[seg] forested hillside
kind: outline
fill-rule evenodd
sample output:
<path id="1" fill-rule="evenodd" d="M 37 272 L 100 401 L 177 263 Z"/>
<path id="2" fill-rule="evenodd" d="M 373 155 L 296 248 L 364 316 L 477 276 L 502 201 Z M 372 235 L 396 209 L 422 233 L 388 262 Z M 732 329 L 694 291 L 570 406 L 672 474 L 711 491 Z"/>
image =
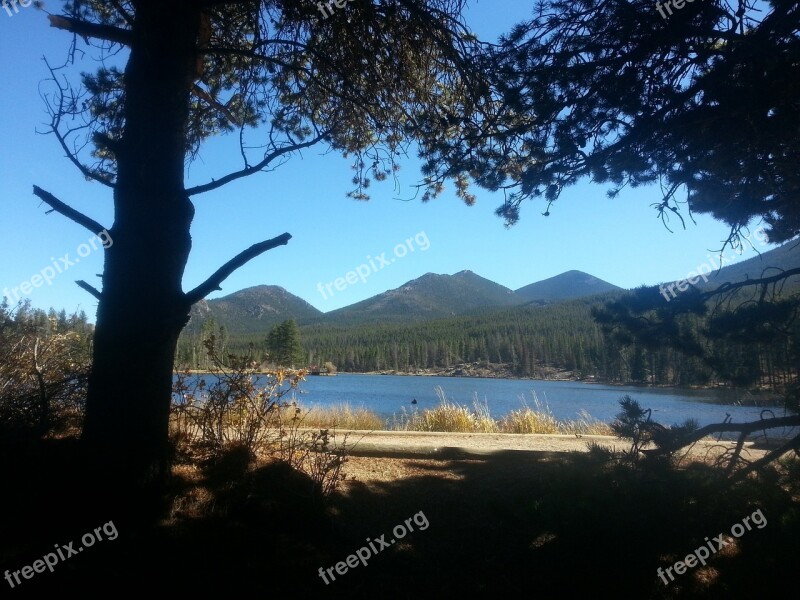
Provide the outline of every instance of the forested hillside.
<path id="1" fill-rule="evenodd" d="M 561 376 L 589 378 L 613 382 L 643 382 L 667 385 L 705 385 L 726 380 L 716 375 L 699 359 L 670 348 L 650 351 L 636 345 L 620 343 L 604 332 L 591 316 L 591 309 L 623 295 L 613 293 L 541 307 L 519 307 L 414 324 L 374 324 L 355 326 L 308 325 L 301 328 L 301 339 L 309 365 L 331 361 L 343 372 L 364 372 L 390 370 L 405 372 L 421 369 L 445 369 L 464 363 L 490 363 L 507 366 L 516 376 L 544 378 L 552 376 L 553 371 L 568 371 Z M 769 375 L 764 384 L 780 385 L 789 379 L 794 370 L 791 347 L 762 348 L 753 343 L 734 344 L 709 341 L 711 350 L 719 361 L 741 371 L 760 367 Z M 265 340 L 262 336 L 243 336 L 225 340 L 229 351 L 248 353 L 258 361 L 266 359 Z M 191 348 L 185 342 L 181 347 L 180 361 L 190 366 Z M 693 316 L 686 321 L 699 335 L 703 329 L 703 319 Z"/>
<path id="2" fill-rule="evenodd" d="M 466 364 L 476 367 L 463 369 L 469 375 L 484 372 L 535 378 L 564 377 L 627 383 L 636 382 L 669 385 L 704 385 L 722 383 L 779 388 L 794 379 L 798 367 L 795 326 L 788 304 L 779 322 L 770 324 L 771 333 L 757 339 L 736 334 L 746 314 L 724 318 L 708 303 L 704 312 L 698 308 L 679 315 L 668 312 L 691 298 L 691 292 L 665 291 L 666 285 L 632 292 L 610 290 L 590 296 L 585 293 L 594 286 L 604 289 L 616 287 L 577 270 L 512 291 L 465 270 L 454 275 L 427 275 L 355 305 L 323 315 L 282 288 L 262 286 L 210 301 L 206 319 L 199 310 L 179 342 L 177 358 L 180 367 L 207 368 L 202 340 L 214 333 L 220 351 L 246 354 L 259 363 L 276 358 L 267 351 L 267 325 L 294 318 L 299 325 L 303 356 L 309 366 L 331 361 L 343 372 L 395 371 L 399 372 L 438 371 L 453 373 Z M 775 249 L 753 257 L 731 266 L 708 263 L 716 268 L 707 281 L 698 280 L 698 290 L 714 289 L 726 281 L 736 282 L 773 274 L 798 262 L 800 247 L 791 242 Z M 667 336 L 652 331 L 648 343 L 620 329 L 624 314 L 611 312 L 612 318 L 598 320 L 593 313 L 620 298 L 640 312 L 629 324 L 667 320 L 667 331 L 680 331 L 678 342 L 667 344 Z M 795 276 L 771 292 L 786 298 L 797 292 L 799 279 Z M 741 292 L 725 302 L 748 307 L 754 299 Z M 539 298 L 519 307 L 506 304 L 523 302 L 521 291 Z M 564 301 L 572 291 L 585 297 Z M 639 297 L 654 297 L 640 305 Z"/>

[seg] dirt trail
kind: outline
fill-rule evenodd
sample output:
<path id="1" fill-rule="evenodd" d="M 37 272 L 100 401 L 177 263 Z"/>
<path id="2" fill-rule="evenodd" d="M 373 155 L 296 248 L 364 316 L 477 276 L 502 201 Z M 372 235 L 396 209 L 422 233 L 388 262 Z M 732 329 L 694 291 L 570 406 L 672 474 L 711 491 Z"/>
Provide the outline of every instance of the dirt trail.
<path id="1" fill-rule="evenodd" d="M 621 450 L 629 448 L 629 442 L 612 436 L 547 434 L 442 433 L 436 432 L 374 431 L 345 431 L 336 431 L 336 441 L 338 446 L 346 433 L 349 453 L 354 456 L 429 458 L 454 458 L 520 452 L 533 453 L 588 452 L 590 442 L 611 449 Z M 691 457 L 701 458 L 716 455 L 734 446 L 733 442 L 701 441 L 690 450 Z M 757 450 L 746 444 L 743 453 L 744 457 L 751 460 L 763 456 L 764 450 Z"/>

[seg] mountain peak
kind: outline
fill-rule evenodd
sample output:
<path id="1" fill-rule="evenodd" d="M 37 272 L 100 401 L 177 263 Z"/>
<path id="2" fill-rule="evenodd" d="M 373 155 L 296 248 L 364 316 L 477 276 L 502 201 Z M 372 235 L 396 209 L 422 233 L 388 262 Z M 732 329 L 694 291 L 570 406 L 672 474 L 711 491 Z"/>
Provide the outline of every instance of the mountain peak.
<path id="1" fill-rule="evenodd" d="M 596 294 L 620 290 L 621 288 L 579 270 L 571 270 L 550 278 L 536 282 L 518 289 L 514 292 L 525 302 L 564 300 L 588 296 Z"/>
<path id="2" fill-rule="evenodd" d="M 272 326 L 288 319 L 302 320 L 317 317 L 322 313 L 304 300 L 292 294 L 280 286 L 270 285 L 259 285 L 246 288 L 216 299 L 200 301 L 192 307 L 190 322 L 188 328 L 191 332 L 199 327 L 205 318 L 213 317 L 219 324 L 225 324 L 231 333 L 242 334 L 267 330 Z"/>
<path id="3" fill-rule="evenodd" d="M 427 273 L 394 289 L 347 307 L 326 314 L 326 320 L 338 323 L 380 321 L 390 322 L 413 321 L 447 317 L 479 309 L 506 307 L 519 304 L 511 290 L 477 275 L 471 271 L 465 270 L 452 275 L 431 273 Z"/>

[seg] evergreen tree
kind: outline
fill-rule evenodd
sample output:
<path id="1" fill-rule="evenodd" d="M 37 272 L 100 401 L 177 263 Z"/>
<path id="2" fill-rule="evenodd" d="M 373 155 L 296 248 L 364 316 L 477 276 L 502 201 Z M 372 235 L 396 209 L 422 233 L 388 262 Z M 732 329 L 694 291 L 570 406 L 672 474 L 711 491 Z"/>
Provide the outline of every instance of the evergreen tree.
<path id="1" fill-rule="evenodd" d="M 278 365 L 283 366 L 293 367 L 303 361 L 305 355 L 300 338 L 300 332 L 296 323 L 293 319 L 289 319 L 273 327 L 268 334 L 266 342 L 269 357 L 271 361 Z"/>

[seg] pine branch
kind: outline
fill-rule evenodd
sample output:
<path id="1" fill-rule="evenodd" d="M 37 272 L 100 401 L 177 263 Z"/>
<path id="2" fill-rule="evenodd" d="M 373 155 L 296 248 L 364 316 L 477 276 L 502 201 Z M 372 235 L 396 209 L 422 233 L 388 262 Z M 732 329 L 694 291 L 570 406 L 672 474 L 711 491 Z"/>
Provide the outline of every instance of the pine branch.
<path id="1" fill-rule="evenodd" d="M 324 138 L 325 132 L 306 142 L 298 143 L 278 149 L 266 155 L 264 159 L 255 165 L 247 167 L 239 171 L 231 173 L 219 179 L 213 180 L 209 183 L 193 187 L 186 190 L 186 193 L 190 196 L 199 194 L 214 190 L 240 178 L 252 175 L 266 168 L 272 161 L 281 156 L 292 152 L 312 146 Z"/>

